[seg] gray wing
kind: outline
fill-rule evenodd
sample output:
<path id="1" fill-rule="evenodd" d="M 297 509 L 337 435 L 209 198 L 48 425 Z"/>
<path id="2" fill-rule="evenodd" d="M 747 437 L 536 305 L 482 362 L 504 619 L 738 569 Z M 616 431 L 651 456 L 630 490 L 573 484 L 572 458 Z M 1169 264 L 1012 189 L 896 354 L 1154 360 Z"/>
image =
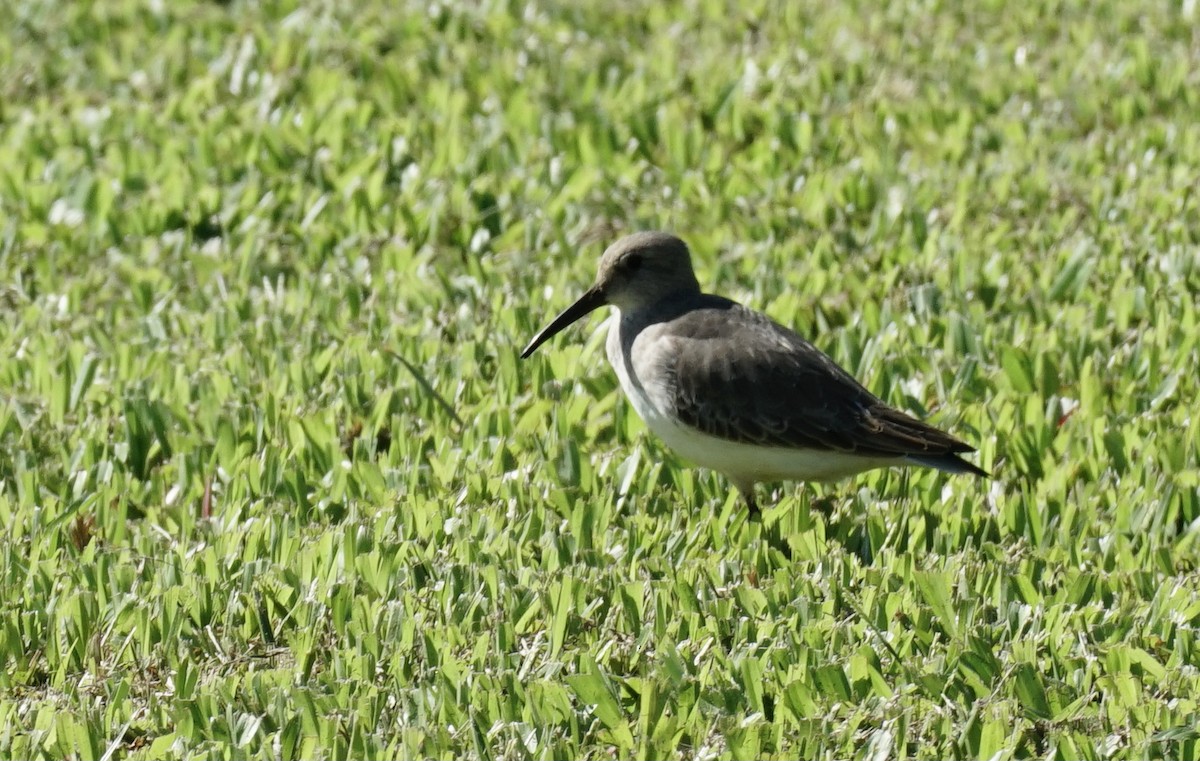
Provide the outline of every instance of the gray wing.
<path id="1" fill-rule="evenodd" d="M 843 452 L 872 456 L 933 456 L 975 451 L 969 445 L 882 402 L 818 349 L 796 333 L 736 303 L 710 296 L 706 308 L 686 312 L 662 323 L 662 332 L 670 336 L 677 350 L 664 360 L 675 413 L 682 422 L 709 435 L 736 442 Z"/>

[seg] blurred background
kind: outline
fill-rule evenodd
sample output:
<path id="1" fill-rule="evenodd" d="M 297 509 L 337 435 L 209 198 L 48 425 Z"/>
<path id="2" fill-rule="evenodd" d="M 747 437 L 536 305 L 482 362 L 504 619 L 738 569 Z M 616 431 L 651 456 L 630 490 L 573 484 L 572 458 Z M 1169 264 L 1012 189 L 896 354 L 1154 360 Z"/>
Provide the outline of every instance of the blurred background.
<path id="1" fill-rule="evenodd" d="M 613 2 L 9 2 L 0 9 L 0 478 L 0 756 L 34 758 L 963 756 L 1196 757 L 1200 609 L 1196 392 L 1200 142 L 1200 23 L 1195 2 Z M 932 473 L 876 472 L 837 486 L 777 488 L 767 521 L 789 539 L 793 560 L 769 552 L 720 477 L 681 465 L 643 430 L 600 352 L 598 314 L 521 363 L 516 352 L 592 279 L 600 252 L 621 233 L 670 229 L 691 244 L 701 283 L 798 329 L 885 399 L 977 443 L 995 482 L 979 487 Z"/>

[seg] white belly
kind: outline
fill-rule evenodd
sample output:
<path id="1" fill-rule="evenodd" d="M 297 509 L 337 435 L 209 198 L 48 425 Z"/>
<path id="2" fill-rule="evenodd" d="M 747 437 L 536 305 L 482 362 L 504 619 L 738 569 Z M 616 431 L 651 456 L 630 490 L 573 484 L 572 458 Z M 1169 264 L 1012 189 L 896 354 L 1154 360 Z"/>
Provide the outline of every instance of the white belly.
<path id="1" fill-rule="evenodd" d="M 655 338 L 653 326 L 641 331 L 629 347 L 629 354 L 622 348 L 620 316 L 613 315 L 606 347 L 609 359 L 617 374 L 621 387 L 635 410 L 650 430 L 670 448 L 685 459 L 724 474 L 740 488 L 747 488 L 760 481 L 798 480 L 803 481 L 830 481 L 898 462 L 899 458 L 873 458 L 850 454 L 809 449 L 797 449 L 741 443 L 712 436 L 679 422 L 675 416 L 664 374 L 658 371 L 651 354 L 644 346 Z"/>

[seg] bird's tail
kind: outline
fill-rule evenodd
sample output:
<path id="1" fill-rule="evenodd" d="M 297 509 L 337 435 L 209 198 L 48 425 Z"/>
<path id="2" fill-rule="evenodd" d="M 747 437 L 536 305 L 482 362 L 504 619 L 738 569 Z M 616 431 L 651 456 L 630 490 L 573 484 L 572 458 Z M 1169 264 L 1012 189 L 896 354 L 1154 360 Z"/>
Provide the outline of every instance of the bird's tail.
<path id="1" fill-rule="evenodd" d="M 991 477 L 989 473 L 962 458 L 955 454 L 948 453 L 946 454 L 918 455 L 907 455 L 905 459 L 915 464 L 933 468 L 952 474 L 970 474 L 986 478 Z"/>

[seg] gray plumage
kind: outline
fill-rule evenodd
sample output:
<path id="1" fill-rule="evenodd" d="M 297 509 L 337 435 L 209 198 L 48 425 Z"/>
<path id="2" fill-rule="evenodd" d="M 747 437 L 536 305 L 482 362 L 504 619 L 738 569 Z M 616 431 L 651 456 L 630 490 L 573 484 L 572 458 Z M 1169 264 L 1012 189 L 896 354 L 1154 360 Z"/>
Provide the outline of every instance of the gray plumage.
<path id="1" fill-rule="evenodd" d="M 829 480 L 876 467 L 909 463 L 986 477 L 986 472 L 958 456 L 974 449 L 948 434 L 887 405 L 803 337 L 759 313 L 723 297 L 701 293 L 686 244 L 666 233 L 638 233 L 617 241 L 604 253 L 595 285 L 537 335 L 521 354 L 527 358 L 541 343 L 592 310 L 609 303 L 621 312 L 610 332 L 607 352 L 627 395 L 649 427 L 685 457 L 727 474 L 744 494 L 754 510 L 753 483 L 780 479 Z"/>
<path id="2" fill-rule="evenodd" d="M 942 457 L 975 450 L 943 432 L 887 405 L 803 337 L 762 315 L 724 297 L 705 295 L 665 322 L 665 334 L 680 340 L 681 348 L 665 359 L 665 369 L 672 379 L 674 412 L 683 423 L 722 439 L 769 446 L 826 450 L 864 455 Z"/>

